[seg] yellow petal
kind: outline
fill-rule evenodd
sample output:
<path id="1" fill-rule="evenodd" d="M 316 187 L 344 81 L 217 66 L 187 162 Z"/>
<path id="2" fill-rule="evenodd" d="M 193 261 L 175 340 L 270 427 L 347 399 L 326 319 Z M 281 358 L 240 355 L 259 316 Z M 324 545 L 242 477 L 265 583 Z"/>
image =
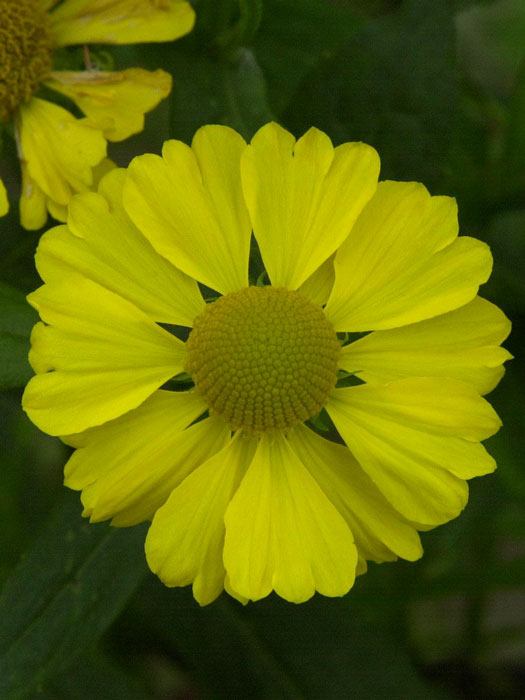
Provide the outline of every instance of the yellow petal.
<path id="1" fill-rule="evenodd" d="M 166 503 L 155 515 L 146 540 L 146 555 L 150 568 L 169 586 L 182 586 L 192 583 L 194 596 L 201 605 L 211 603 L 223 590 L 225 573 L 222 558 L 224 538 L 224 514 L 242 478 L 255 450 L 257 440 L 237 433 L 230 443 L 189 475 L 174 491 Z"/>
<path id="2" fill-rule="evenodd" d="M 325 305 L 330 295 L 335 280 L 334 261 L 334 257 L 332 254 L 298 289 L 299 292 L 318 305 Z"/>
<path id="3" fill-rule="evenodd" d="M 37 230 L 44 226 L 47 220 L 47 211 L 57 221 L 66 222 L 68 214 L 68 206 L 63 204 L 59 204 L 45 194 L 36 183 L 29 175 L 26 163 L 22 160 L 21 164 L 22 174 L 22 190 L 20 200 L 20 218 L 22 226 L 28 230 Z M 102 175 L 116 167 L 109 159 L 105 158 L 97 165 L 93 169 L 93 186 L 96 184 Z"/>
<path id="4" fill-rule="evenodd" d="M 369 383 L 383 383 L 404 377 L 419 376 L 435 377 L 439 376 L 455 378 L 471 384 L 482 394 L 489 392 L 496 386 L 504 371 L 501 364 L 512 357 L 509 352 L 498 346 L 510 332 L 511 323 L 499 308 L 477 296 L 473 301 L 458 309 L 440 316 L 396 329 L 373 332 L 343 348 L 340 358 L 340 367 L 358 376 Z"/>
<path id="5" fill-rule="evenodd" d="M 41 228 L 46 224 L 48 217 L 48 212 L 56 221 L 65 221 L 67 217 L 67 206 L 56 203 L 45 194 L 29 177 L 24 178 L 26 187 L 23 183 L 20 201 L 20 221 L 22 226 L 28 230 L 37 230 Z"/>
<path id="6" fill-rule="evenodd" d="M 243 188 L 253 227 L 265 266 L 273 285 L 297 289 L 334 252 L 348 235 L 359 213 L 375 191 L 379 170 L 379 159 L 374 149 L 362 143 L 347 143 L 334 149 L 330 140 L 322 131 L 312 128 L 296 142 L 293 136 L 275 123 L 270 123 L 259 130 L 243 155 L 242 164 Z"/>
<path id="7" fill-rule="evenodd" d="M 52 73 L 46 84 L 50 88 L 72 99 L 84 114 L 89 118 L 90 122 L 103 131 L 105 138 L 111 141 L 120 141 L 143 130 L 144 126 L 144 114 L 155 108 L 171 91 L 171 75 L 162 70 L 148 71 L 137 67 L 119 72 L 88 71 L 78 72 L 65 71 Z"/>
<path id="8" fill-rule="evenodd" d="M 366 561 L 363 557 L 359 556 L 358 557 L 358 561 L 356 569 L 356 577 L 362 575 L 367 572 L 368 568 L 367 562 Z"/>
<path id="9" fill-rule="evenodd" d="M 48 211 L 51 216 L 56 220 L 64 223 L 67 219 L 68 211 L 68 206 L 59 204 L 48 198 L 47 198 L 46 202 Z"/>
<path id="10" fill-rule="evenodd" d="M 231 292 L 248 285 L 250 226 L 241 191 L 239 166 L 241 153 L 245 146 L 243 138 L 230 128 L 221 126 L 205 126 L 196 133 L 191 148 L 179 141 L 169 141 L 164 144 L 163 158 L 152 155 L 140 156 L 134 159 L 128 169 L 128 177 L 124 190 L 124 203 L 129 216 L 158 252 L 187 274 L 222 293 Z"/>
<path id="11" fill-rule="evenodd" d="M 95 166 L 93 170 L 93 189 L 99 188 L 101 181 L 104 177 L 115 169 L 117 169 L 116 163 L 109 158 L 105 158 Z"/>
<path id="12" fill-rule="evenodd" d="M 22 226 L 27 230 L 37 230 L 43 227 L 47 220 L 46 196 L 40 188 L 29 175 L 26 163 L 22 160 L 21 164 L 22 178 L 22 184 L 19 207 L 20 207 L 20 221 Z"/>
<path id="13" fill-rule="evenodd" d="M 73 198 L 69 210 L 68 227 L 58 227 L 49 231 L 41 238 L 36 255 L 36 263 L 40 276 L 48 283 L 59 283 L 66 275 L 77 272 L 130 301 L 156 321 L 191 327 L 193 319 L 204 309 L 204 302 L 195 281 L 183 274 L 157 253 L 135 227 L 121 208 L 110 208 L 108 201 L 101 194 L 86 193 Z M 102 186 L 122 186 L 123 171 L 114 171 L 106 177 L 115 182 Z"/>
<path id="14" fill-rule="evenodd" d="M 157 509 L 163 505 L 175 487 L 179 485 L 187 475 L 223 447 L 230 434 L 224 422 L 218 419 L 207 419 L 186 427 L 207 409 L 202 400 L 194 393 L 158 391 L 146 400 L 140 407 L 104 425 L 65 439 L 78 447 L 65 467 L 65 485 L 83 492 L 84 515 L 94 522 L 112 518 L 112 525 L 129 526 L 152 518 Z"/>
<path id="15" fill-rule="evenodd" d="M 445 522 L 458 515 L 466 503 L 468 493 L 465 479 L 491 472 L 495 467 L 494 462 L 478 442 L 496 432 L 500 426 L 499 419 L 489 404 L 468 385 L 452 379 L 417 378 L 400 380 L 383 386 L 362 385 L 334 391 L 326 406 L 327 410 L 343 439 L 363 468 L 393 506 L 408 519 L 414 522 L 431 526 Z"/>
<path id="16" fill-rule="evenodd" d="M 26 163 L 29 176 L 48 197 L 58 204 L 66 206 L 74 193 L 86 190 L 90 187 L 93 181 L 92 169 L 106 156 L 106 141 L 100 131 L 75 118 L 66 110 L 59 106 L 33 97 L 30 102 L 20 107 L 20 140 L 23 159 Z"/>
<path id="17" fill-rule="evenodd" d="M 457 209 L 453 199 L 446 197 L 431 197 L 423 186 L 416 183 L 383 182 L 356 222 L 351 234 L 340 248 L 335 259 L 335 284 L 326 307 L 327 315 L 338 331 L 361 331 L 393 328 L 426 319 L 458 308 L 473 299 L 480 285 L 487 280 L 491 270 L 492 261 L 489 249 L 483 242 L 467 237 L 457 238 Z"/>
<path id="18" fill-rule="evenodd" d="M 144 42 L 161 42 L 174 40 L 188 33 L 194 25 L 195 14 L 189 3 L 184 0 L 67 0 L 55 9 L 50 16 L 50 27 L 55 45 L 62 46 L 89 43 L 128 44 Z"/>
<path id="19" fill-rule="evenodd" d="M 23 405 L 31 420 L 44 431 L 53 435 L 62 435 L 79 432 L 117 417 L 140 405 L 148 396 L 170 378 L 182 371 L 185 360 L 184 344 L 155 324 L 142 312 L 129 302 L 91 281 L 80 276 L 70 275 L 59 285 L 45 285 L 29 296 L 28 300 L 36 308 L 47 325 L 39 323 L 33 329 L 29 359 L 38 376 L 31 378 L 24 394 Z"/>
<path id="20" fill-rule="evenodd" d="M 231 588 L 246 599 L 259 600 L 273 591 L 290 602 L 302 602 L 309 599 L 317 591 L 328 596 L 343 596 L 353 585 L 357 561 L 357 555 L 351 532 L 342 517 L 326 497 L 281 433 L 262 436 L 252 462 L 226 513 L 225 519 L 226 529 L 224 560 Z"/>
<path id="21" fill-rule="evenodd" d="M 422 548 L 417 531 L 403 519 L 381 493 L 357 462 L 347 447 L 326 440 L 304 426 L 299 426 L 290 432 L 288 437 L 291 447 L 309 471 L 329 499 L 345 519 L 354 536 L 359 553 L 366 559 L 377 561 L 393 560 L 397 555 L 412 561 L 422 556 Z"/>
<path id="22" fill-rule="evenodd" d="M 9 210 L 9 204 L 7 196 L 7 192 L 4 185 L 2 180 L 0 178 L 0 216 L 4 216 Z"/>

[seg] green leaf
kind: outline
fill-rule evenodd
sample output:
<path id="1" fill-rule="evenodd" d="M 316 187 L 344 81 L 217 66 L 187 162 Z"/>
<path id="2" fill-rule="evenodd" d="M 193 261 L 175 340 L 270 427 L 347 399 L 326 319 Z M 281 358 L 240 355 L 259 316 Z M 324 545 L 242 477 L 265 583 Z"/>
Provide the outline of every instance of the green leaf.
<path id="1" fill-rule="evenodd" d="M 257 631 L 265 645 L 271 645 L 274 654 L 289 671 L 290 675 L 302 688 L 304 697 L 334 699 L 346 697 L 399 699 L 421 697 L 431 700 L 441 696 L 419 678 L 405 650 L 399 646 L 386 618 L 374 620 L 373 627 L 364 616 L 355 591 L 344 598 L 333 599 L 317 596 L 302 606 L 291 606 L 275 596 L 243 612 L 246 619 Z M 381 659 L 381 673 L 377 672 L 377 659 Z M 312 625 L 315 629 L 315 635 L 311 635 Z"/>
<path id="2" fill-rule="evenodd" d="M 512 173 L 512 177 L 504 178 L 505 194 L 522 197 L 525 192 L 525 58 L 519 70 L 512 95 L 509 101 L 509 109 L 505 137 L 505 150 L 502 168 L 504 173 Z M 525 30 L 523 39 L 525 43 Z"/>
<path id="3" fill-rule="evenodd" d="M 259 30 L 254 43 L 255 52 L 267 78 L 270 104 L 278 116 L 290 103 L 302 80 L 323 60 L 329 59 L 340 45 L 349 39 L 361 25 L 362 21 L 352 10 L 324 0 L 266 0 Z"/>
<path id="4" fill-rule="evenodd" d="M 428 0 L 406 0 L 397 13 L 370 21 L 340 52 L 311 78 L 301 85 L 284 119 L 298 135 L 313 124 L 324 130 L 336 141 L 360 140 L 377 147 L 382 163 L 381 179 L 418 180 L 435 189 L 439 187 L 444 175 L 451 131 L 455 118 L 457 102 L 454 31 L 451 3 Z"/>
<path id="5" fill-rule="evenodd" d="M 238 0 L 222 0 L 218 3 L 217 0 L 194 0 L 194 4 L 196 12 L 196 25 L 193 31 L 201 35 L 199 40 L 202 41 L 203 47 L 208 46 L 212 43 L 214 39 L 224 31 L 231 25 L 232 19 L 238 6 Z"/>
<path id="6" fill-rule="evenodd" d="M 355 592 L 341 599 L 330 599 L 317 596 L 305 604 L 292 605 L 274 596 L 244 608 L 225 595 L 209 606 L 202 608 L 193 600 L 189 589 L 166 589 L 151 579 L 132 602 L 131 611 L 141 633 L 148 629 L 166 643 L 173 653 L 183 658 L 195 678 L 203 684 L 207 697 L 217 698 L 290 699 L 307 698 L 328 700 L 351 697 L 403 699 L 413 697 L 432 699 L 442 697 L 420 680 L 405 651 L 397 642 L 385 616 L 378 616 L 372 624 L 366 617 L 366 611 Z M 376 602 L 375 607 L 385 608 Z"/>
<path id="7" fill-rule="evenodd" d="M 122 609 L 129 597 L 144 577 L 146 570 L 143 550 L 144 528 L 116 529 L 104 524 L 92 525 L 81 519 L 78 494 L 68 492 L 41 535 L 7 581 L 0 598 L 0 698 L 25 697 L 48 678 L 71 664 L 79 654 L 99 638 Z"/>
<path id="8" fill-rule="evenodd" d="M 23 386 L 33 373 L 27 359 L 29 350 L 29 338 L 31 330 L 37 319 L 37 313 L 30 307 L 22 293 L 0 282 L 0 389 L 4 390 Z"/>
<path id="9" fill-rule="evenodd" d="M 256 34 L 260 24 L 262 15 L 262 0 L 238 0 L 239 10 L 239 17 L 236 23 L 226 29 L 215 39 L 215 43 L 221 50 L 222 55 L 233 55 L 236 50 L 241 47 L 250 46 Z"/>
<path id="10" fill-rule="evenodd" d="M 12 571 L 18 560 L 21 552 L 34 540 L 34 533 L 41 527 L 54 503 L 63 491 L 61 474 L 68 448 L 60 441 L 43 433 L 31 423 L 21 408 L 19 392 L 1 392 L 0 397 L 0 440 L 2 458 L 1 462 L 0 515 L 0 588 L 2 583 Z M 28 501 L 32 505 L 28 509 Z"/>
<path id="11" fill-rule="evenodd" d="M 483 294 L 501 304 L 507 312 L 513 316 L 523 312 L 525 305 L 525 279 L 523 273 L 525 266 L 525 208 L 500 212 L 490 222 L 488 228 L 484 234 L 484 239 L 491 247 L 494 259 L 494 268 L 492 277 L 484 290 Z"/>
<path id="12" fill-rule="evenodd" d="M 189 143 L 197 129 L 203 125 L 212 123 L 228 125 L 240 132 L 248 140 L 258 128 L 272 119 L 266 97 L 266 88 L 264 77 L 252 51 L 245 49 L 240 50 L 230 62 L 207 55 L 187 41 L 184 49 L 174 50 L 171 56 L 172 65 L 170 67 L 174 75 L 171 120 L 171 133 L 174 138 L 181 138 Z"/>
<path id="13" fill-rule="evenodd" d="M 301 692 L 278 661 L 239 614 L 237 606 L 224 597 L 212 604 L 202 608 L 193 599 L 190 588 L 167 589 L 158 581 L 152 579 L 146 582 L 133 600 L 130 610 L 130 616 L 137 628 L 137 635 L 148 634 L 160 639 L 172 654 L 182 658 L 192 675 L 210 694 L 205 693 L 204 697 L 223 698 L 302 698 Z"/>
<path id="14" fill-rule="evenodd" d="M 517 358 L 509 364 L 504 380 L 495 392 L 495 407 L 503 423 L 503 427 L 495 436 L 490 439 L 488 447 L 498 463 L 498 478 L 507 489 L 507 496 L 511 495 L 518 500 L 522 509 L 525 502 L 525 485 L 523 463 L 523 437 L 525 430 L 525 398 L 523 392 L 523 387 L 525 383 L 525 369 Z M 515 337 L 511 335 L 510 340 L 514 340 L 514 347 L 508 342 L 510 351 L 513 351 L 518 359 L 523 346 L 523 336 L 519 334 L 519 328 L 516 328 Z"/>
<path id="15" fill-rule="evenodd" d="M 477 4 L 458 14 L 456 21 L 458 40 L 458 52 L 465 71 L 471 79 L 489 93 L 501 96 L 507 95 L 511 92 L 520 62 L 525 59 L 525 5 L 522 0 L 500 0 L 487 4 Z"/>
<path id="16" fill-rule="evenodd" d="M 70 667 L 42 687 L 38 688 L 38 700 L 93 700 L 97 698 L 111 698 L 111 700 L 148 700 L 153 697 L 142 685 L 119 665 L 107 655 L 100 652 L 91 652 L 79 659 Z"/>

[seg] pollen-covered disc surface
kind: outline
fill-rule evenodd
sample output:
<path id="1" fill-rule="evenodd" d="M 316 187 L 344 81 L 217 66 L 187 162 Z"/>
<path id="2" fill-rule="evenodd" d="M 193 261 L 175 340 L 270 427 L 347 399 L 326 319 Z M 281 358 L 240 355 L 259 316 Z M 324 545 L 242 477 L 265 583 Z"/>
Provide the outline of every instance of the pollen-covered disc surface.
<path id="1" fill-rule="evenodd" d="M 7 122 L 18 106 L 29 99 L 40 83 L 50 71 L 52 66 L 52 45 L 47 29 L 47 15 L 38 0 L 0 0 L 0 122 Z"/>
<path id="2" fill-rule="evenodd" d="M 187 343 L 188 357 L 186 369 L 191 373 L 197 389 L 206 400 L 212 411 L 221 415 L 233 429 L 241 428 L 257 432 L 288 428 L 317 414 L 335 385 L 340 346 L 333 328 L 320 308 L 297 292 L 268 286 L 264 287 L 249 287 L 224 296 L 207 306 L 206 310 L 196 318 Z"/>

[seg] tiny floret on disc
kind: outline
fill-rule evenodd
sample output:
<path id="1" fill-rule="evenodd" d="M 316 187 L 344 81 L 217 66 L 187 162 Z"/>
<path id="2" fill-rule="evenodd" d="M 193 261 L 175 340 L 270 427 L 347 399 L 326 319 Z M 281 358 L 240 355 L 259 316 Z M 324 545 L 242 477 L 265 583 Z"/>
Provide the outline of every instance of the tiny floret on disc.
<path id="1" fill-rule="evenodd" d="M 340 346 L 334 330 L 321 309 L 296 291 L 269 287 L 248 287 L 226 295 L 207 306 L 206 310 L 196 318 L 187 343 L 188 357 L 186 368 L 191 374 L 197 389 L 208 403 L 211 411 L 222 416 L 233 429 L 243 429 L 257 433 L 290 427 L 306 420 L 319 412 L 335 385 Z"/>
<path id="2" fill-rule="evenodd" d="M 52 46 L 47 27 L 47 16 L 38 0 L 0 0 L 0 123 L 7 122 L 18 107 L 29 99 L 51 70 L 52 64 Z"/>

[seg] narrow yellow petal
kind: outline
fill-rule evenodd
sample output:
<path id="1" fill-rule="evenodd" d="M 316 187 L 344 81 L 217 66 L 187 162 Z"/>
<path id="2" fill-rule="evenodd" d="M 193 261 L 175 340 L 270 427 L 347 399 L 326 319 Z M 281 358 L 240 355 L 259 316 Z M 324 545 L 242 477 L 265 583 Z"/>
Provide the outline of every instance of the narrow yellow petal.
<path id="1" fill-rule="evenodd" d="M 401 379 L 383 386 L 362 385 L 334 391 L 326 407 L 341 436 L 363 468 L 393 506 L 410 521 L 431 526 L 445 522 L 458 515 L 466 503 L 468 493 L 466 483 L 462 480 L 494 471 L 495 463 L 478 442 L 498 431 L 501 423 L 490 405 L 469 386 L 456 380 L 441 378 Z"/>
<path id="2" fill-rule="evenodd" d="M 36 230 L 44 226 L 47 220 L 47 211 L 56 221 L 65 222 L 68 216 L 68 206 L 57 202 L 45 194 L 30 176 L 26 164 L 23 160 L 21 164 L 22 174 L 22 190 L 20 200 L 20 218 L 22 226 L 29 230 Z M 110 160 L 105 158 L 92 169 L 93 182 L 91 186 L 97 185 L 101 177 L 117 166 Z"/>
<path id="3" fill-rule="evenodd" d="M 51 199 L 47 198 L 46 202 L 48 211 L 51 216 L 56 220 L 64 223 L 67 219 L 68 211 L 68 207 L 65 205 L 59 204 L 55 202 Z"/>
<path id="4" fill-rule="evenodd" d="M 378 561 L 385 561 L 394 559 L 399 556 L 413 561 L 422 555 L 422 548 L 417 531 L 394 509 L 360 466 L 347 447 L 326 440 L 304 426 L 299 426 L 289 433 L 288 437 L 291 447 L 312 475 L 329 499 L 345 519 L 354 536 L 358 550 L 363 558 Z"/>
<path id="5" fill-rule="evenodd" d="M 37 230 L 43 227 L 47 220 L 46 195 L 31 177 L 29 174 L 26 163 L 21 161 L 22 181 L 22 186 L 20 200 L 20 221 L 22 226 L 28 230 Z"/>
<path id="6" fill-rule="evenodd" d="M 124 205 L 131 219 L 156 250 L 187 274 L 222 293 L 234 291 L 248 285 L 248 262 L 251 231 L 247 212 L 243 202 L 240 179 L 240 155 L 246 144 L 241 136 L 226 126 L 206 126 L 196 133 L 191 148 L 179 141 L 169 141 L 164 144 L 163 158 L 152 155 L 139 156 L 129 165 L 124 192 Z"/>
<path id="7" fill-rule="evenodd" d="M 31 379 L 24 393 L 23 406 L 33 422 L 44 431 L 53 435 L 62 435 L 79 432 L 117 417 L 136 407 L 165 382 L 183 370 L 185 359 L 184 344 L 155 324 L 134 305 L 82 276 L 69 275 L 60 285 L 45 285 L 29 296 L 28 300 L 36 308 L 47 325 L 38 323 L 32 331 L 30 361 L 38 375 Z"/>
<path id="8" fill-rule="evenodd" d="M 37 98 L 32 98 L 30 102 L 20 108 L 20 141 L 23 159 L 30 177 L 49 198 L 58 204 L 66 206 L 74 193 L 86 190 L 92 185 L 93 179 L 92 169 L 106 156 L 106 141 L 100 131 L 75 118 L 66 110 L 59 106 Z"/>
<path id="9" fill-rule="evenodd" d="M 90 43 L 127 44 L 146 42 L 161 42 L 174 40 L 188 33 L 194 26 L 195 14 L 190 4 L 184 0 L 68 0 L 54 9 L 50 16 L 50 27 L 55 45 L 62 46 Z"/>
<path id="10" fill-rule="evenodd" d="M 312 128 L 296 142 L 293 136 L 275 123 L 271 123 L 258 130 L 242 157 L 242 174 L 243 188 L 255 235 L 272 284 L 295 289 L 305 282 L 341 244 L 348 235 L 359 213 L 375 191 L 379 170 L 379 159 L 374 149 L 362 143 L 348 143 L 334 149 L 329 138 L 322 132 Z"/>
<path id="11" fill-rule="evenodd" d="M 129 526 L 150 519 L 187 475 L 223 447 L 230 434 L 226 426 L 220 419 L 205 419 L 189 427 L 190 423 L 205 411 L 206 407 L 195 393 L 157 391 L 136 409 L 102 426 L 90 429 L 79 435 L 67 437 L 65 441 L 78 447 L 65 466 L 65 485 L 83 491 L 82 499 L 85 509 L 84 514 L 94 522 L 112 518 L 112 525 Z"/>
<path id="12" fill-rule="evenodd" d="M 224 538 L 224 514 L 251 460 L 256 447 L 256 439 L 237 434 L 229 444 L 190 474 L 174 491 L 166 503 L 155 515 L 146 540 L 146 554 L 149 566 L 167 586 L 181 586 L 193 583 L 193 594 L 201 606 L 211 602 L 223 591 L 225 574 L 222 557 Z"/>
<path id="13" fill-rule="evenodd" d="M 297 290 L 313 302 L 322 306 L 326 304 L 332 290 L 335 280 L 334 257 L 332 254 Z"/>
<path id="14" fill-rule="evenodd" d="M 9 204 L 6 189 L 0 177 L 0 216 L 4 216 L 9 210 Z"/>
<path id="15" fill-rule="evenodd" d="M 112 203 L 100 194 L 87 193 L 74 197 L 69 208 L 68 226 L 52 229 L 41 238 L 36 255 L 37 268 L 42 279 L 49 283 L 59 283 L 67 274 L 78 273 L 129 300 L 156 321 L 178 325 L 191 326 L 193 320 L 204 308 L 204 302 L 195 281 L 183 274 L 157 253 L 131 222 L 122 208 L 115 204 L 117 188 L 121 189 L 124 175 L 121 170 L 111 171 L 101 186 L 103 190 L 111 189 Z"/>
<path id="16" fill-rule="evenodd" d="M 225 515 L 226 531 L 224 561 L 231 588 L 239 595 L 247 599 L 258 600 L 268 595 L 273 590 L 287 601 L 299 603 L 309 599 L 316 591 L 328 596 L 342 596 L 353 586 L 357 561 L 356 549 L 348 526 L 294 452 L 282 434 L 262 435 L 252 462 Z"/>
<path id="17" fill-rule="evenodd" d="M 162 70 L 150 71 L 139 68 L 132 68 L 118 72 L 92 71 L 75 72 L 65 71 L 52 73 L 46 84 L 50 88 L 72 99 L 93 125 L 100 129 L 108 141 L 120 141 L 143 130 L 144 126 L 144 115 L 156 107 L 160 101 L 168 95 L 171 89 L 171 75 Z"/>
<path id="18" fill-rule="evenodd" d="M 101 182 L 104 177 L 115 169 L 117 169 L 116 163 L 109 158 L 106 157 L 96 165 L 93 169 L 93 190 L 99 188 Z"/>
<path id="19" fill-rule="evenodd" d="M 340 359 L 340 367 L 358 376 L 369 383 L 383 383 L 404 377 L 419 376 L 435 377 L 440 376 L 459 379 L 472 385 L 482 394 L 489 392 L 496 386 L 504 371 L 502 364 L 512 356 L 499 345 L 510 332 L 511 323 L 499 308 L 478 296 L 473 301 L 458 309 L 434 318 L 396 329 L 373 332 L 343 348 Z"/>
<path id="20" fill-rule="evenodd" d="M 433 317 L 460 307 L 474 298 L 480 285 L 488 279 L 492 265 L 490 251 L 483 242 L 467 237 L 457 238 L 457 209 L 453 199 L 445 197 L 431 197 L 423 186 L 417 183 L 383 182 L 358 219 L 350 235 L 338 251 L 335 260 L 335 283 L 325 311 L 338 331 L 361 331 L 393 328 Z"/>

